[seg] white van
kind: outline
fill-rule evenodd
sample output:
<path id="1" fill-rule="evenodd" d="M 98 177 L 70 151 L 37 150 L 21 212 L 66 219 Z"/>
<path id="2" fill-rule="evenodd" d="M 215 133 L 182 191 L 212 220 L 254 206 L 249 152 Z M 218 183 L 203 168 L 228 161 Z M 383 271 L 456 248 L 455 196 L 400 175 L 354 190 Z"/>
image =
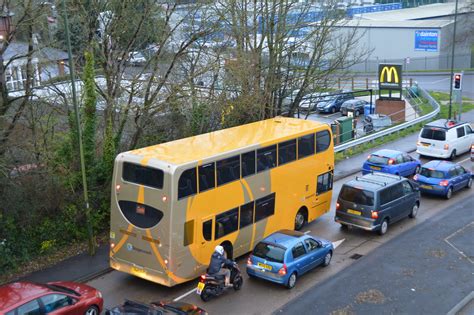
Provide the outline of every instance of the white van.
<path id="1" fill-rule="evenodd" d="M 469 151 L 473 142 L 474 144 L 474 133 L 469 123 L 463 122 L 458 122 L 444 119 L 441 119 L 431 122 L 424 126 L 419 135 L 417 145 L 417 154 L 439 158 L 449 158 L 453 160 L 456 156 Z"/>

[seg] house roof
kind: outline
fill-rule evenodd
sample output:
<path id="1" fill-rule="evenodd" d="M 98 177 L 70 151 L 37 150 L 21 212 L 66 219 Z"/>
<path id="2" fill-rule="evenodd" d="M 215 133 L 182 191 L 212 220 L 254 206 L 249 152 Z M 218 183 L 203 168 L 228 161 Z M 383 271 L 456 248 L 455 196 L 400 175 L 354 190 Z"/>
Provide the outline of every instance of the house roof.
<path id="1" fill-rule="evenodd" d="M 38 59 L 40 61 L 53 61 L 68 60 L 68 54 L 61 50 L 49 47 L 41 47 L 33 53 L 33 57 Z M 21 58 L 26 56 L 28 51 L 28 43 L 24 42 L 11 42 L 7 48 L 3 56 L 4 61 L 7 61 L 17 56 Z"/>

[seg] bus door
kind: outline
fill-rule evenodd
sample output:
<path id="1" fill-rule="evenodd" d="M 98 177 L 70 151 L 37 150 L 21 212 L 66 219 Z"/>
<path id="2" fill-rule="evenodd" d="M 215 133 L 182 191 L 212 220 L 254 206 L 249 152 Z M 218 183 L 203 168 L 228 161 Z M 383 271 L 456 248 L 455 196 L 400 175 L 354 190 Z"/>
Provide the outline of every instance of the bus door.
<path id="1" fill-rule="evenodd" d="M 208 265 L 210 261 L 211 256 L 214 250 L 213 241 L 212 243 L 213 236 L 214 216 L 209 216 L 201 219 L 201 223 L 199 229 L 202 232 L 198 234 L 198 238 L 200 250 L 199 251 L 199 259 L 203 264 Z"/>

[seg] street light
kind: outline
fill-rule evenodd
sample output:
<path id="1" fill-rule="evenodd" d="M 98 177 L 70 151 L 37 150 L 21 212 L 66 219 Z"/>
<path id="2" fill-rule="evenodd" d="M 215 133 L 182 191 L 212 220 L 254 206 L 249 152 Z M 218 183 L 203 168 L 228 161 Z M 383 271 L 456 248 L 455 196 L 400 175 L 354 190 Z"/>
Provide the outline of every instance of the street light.
<path id="1" fill-rule="evenodd" d="M 453 85 L 454 65 L 454 55 L 455 51 L 456 35 L 457 15 L 458 9 L 458 0 L 456 0 L 455 5 L 455 11 L 453 37 L 452 49 L 451 64 L 450 86 L 449 109 L 448 114 L 448 119 L 451 119 L 452 107 L 452 99 Z"/>
<path id="2" fill-rule="evenodd" d="M 74 64 L 72 56 L 68 22 L 68 19 L 66 7 L 65 0 L 62 0 L 65 28 L 65 33 L 68 52 L 69 67 L 70 77 L 72 88 L 72 99 L 76 120 L 76 124 L 78 137 L 80 156 L 80 160 L 82 177 L 84 196 L 86 221 L 89 240 L 89 254 L 94 256 L 95 252 L 95 243 L 91 224 L 90 211 L 88 196 L 87 182 L 83 149 L 82 138 L 82 132 L 80 126 L 80 119 L 78 107 L 76 94 L 75 81 Z"/>

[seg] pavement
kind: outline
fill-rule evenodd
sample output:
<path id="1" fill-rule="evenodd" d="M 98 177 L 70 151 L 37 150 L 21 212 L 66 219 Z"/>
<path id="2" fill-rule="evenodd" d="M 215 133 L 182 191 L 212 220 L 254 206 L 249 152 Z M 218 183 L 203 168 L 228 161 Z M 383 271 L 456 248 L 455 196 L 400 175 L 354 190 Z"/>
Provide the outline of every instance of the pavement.
<path id="1" fill-rule="evenodd" d="M 92 257 L 85 253 L 72 257 L 45 269 L 34 272 L 17 280 L 28 281 L 45 282 L 58 280 L 71 281 L 86 282 L 96 277 L 111 271 L 108 258 L 109 252 L 109 247 L 107 243 L 99 247 L 96 255 Z M 390 148 L 411 153 L 416 149 L 416 143 L 418 135 L 417 132 L 384 145 L 369 150 L 337 163 L 334 172 L 334 179 L 335 181 L 356 173 L 360 171 L 361 166 L 366 159 L 368 154 L 376 150 L 384 148 Z M 463 121 L 474 122 L 474 110 L 463 114 Z"/>
<path id="2" fill-rule="evenodd" d="M 325 281 L 319 283 L 275 312 L 275 314 L 443 314 L 474 314 L 474 244 L 472 237 L 474 230 L 474 213 L 472 209 L 472 194 L 459 200 L 452 206 L 448 206 L 438 214 L 391 240 L 376 250 L 360 258 L 349 268 L 343 270 Z"/>

